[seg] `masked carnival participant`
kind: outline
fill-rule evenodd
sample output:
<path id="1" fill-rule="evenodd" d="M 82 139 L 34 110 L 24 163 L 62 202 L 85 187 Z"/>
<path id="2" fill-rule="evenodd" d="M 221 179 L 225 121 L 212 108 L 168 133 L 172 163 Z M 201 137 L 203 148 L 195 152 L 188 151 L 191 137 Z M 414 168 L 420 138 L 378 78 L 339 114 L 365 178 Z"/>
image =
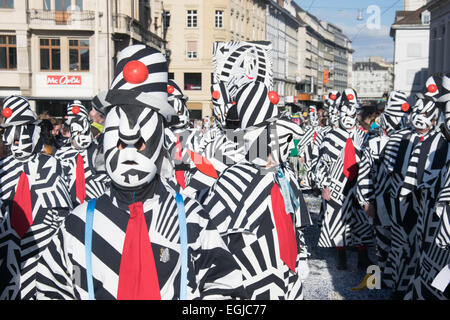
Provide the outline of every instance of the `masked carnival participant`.
<path id="1" fill-rule="evenodd" d="M 242 268 L 244 277 L 244 285 L 252 299 L 303 299 L 302 283 L 309 273 L 307 262 L 308 253 L 303 235 L 302 228 L 312 223 L 298 183 L 293 173 L 286 165 L 290 150 L 293 146 L 292 140 L 300 136 L 300 128 L 288 118 L 284 119 L 277 118 L 277 105 L 279 98 L 276 92 L 271 91 L 262 83 L 257 81 L 246 84 L 236 96 L 237 108 L 241 126 L 245 132 L 246 158 L 237 164 L 226 169 L 218 179 L 205 202 L 206 207 L 228 247 Z"/>
<path id="2" fill-rule="evenodd" d="M 100 168 L 97 169 L 96 165 L 101 155 L 98 145 L 94 140 L 92 133 L 87 111 L 80 101 L 76 100 L 67 106 L 67 117 L 66 124 L 70 127 L 71 141 L 71 145 L 63 147 L 55 153 L 55 157 L 61 162 L 74 207 L 88 200 L 101 196 L 109 186 L 109 179 L 105 172 Z"/>
<path id="3" fill-rule="evenodd" d="M 347 262 L 346 247 L 353 246 L 359 247 L 358 256 L 358 267 L 363 269 L 372 264 L 368 257 L 367 245 L 373 242 L 372 230 L 367 215 L 373 213 L 373 192 L 370 179 L 370 162 L 366 159 L 367 151 L 365 147 L 368 136 L 361 130 L 357 128 L 357 108 L 355 104 L 356 99 L 354 91 L 345 90 L 340 101 L 339 127 L 335 128 L 326 135 L 322 144 L 316 171 L 316 179 L 318 186 L 322 191 L 322 197 L 325 201 L 322 214 L 321 229 L 318 245 L 320 247 L 337 247 L 338 261 L 337 268 L 342 270 L 347 268 Z M 347 91 L 351 92 L 346 96 Z"/>
<path id="4" fill-rule="evenodd" d="M 445 125 L 441 128 L 438 124 L 438 115 L 431 121 L 430 134 L 414 148 L 407 171 L 405 181 L 400 193 L 401 198 L 413 192 L 418 200 L 418 210 L 417 227 L 415 243 L 418 256 L 415 272 L 407 290 L 405 299 L 421 300 L 438 299 L 447 299 L 442 292 L 432 286 L 433 280 L 438 274 L 450 261 L 449 252 L 441 249 L 435 244 L 436 232 L 440 225 L 443 207 L 441 201 L 437 202 L 439 193 L 445 188 L 444 177 L 449 160 L 449 151 Z M 429 78 L 425 84 L 424 98 L 415 109 L 412 120 L 417 126 L 419 121 L 417 113 L 430 115 L 439 113 L 438 106 L 441 106 L 444 113 L 446 102 L 450 101 L 450 80 L 447 75 L 443 77 L 435 75 Z M 425 124 L 420 128 L 425 128 L 427 122 L 424 118 L 421 122 Z"/>
<path id="5" fill-rule="evenodd" d="M 302 184 L 302 188 L 308 190 L 312 190 L 316 188 L 315 179 L 315 172 L 318 158 L 319 150 L 323 140 L 323 136 L 319 121 L 317 110 L 316 106 L 309 106 L 309 123 L 310 125 L 305 128 L 305 132 L 302 136 L 298 143 L 299 149 L 299 155 L 304 163 L 304 167 L 306 171 L 306 180 Z"/>
<path id="6" fill-rule="evenodd" d="M 395 132 L 406 127 L 410 109 L 405 93 L 398 91 L 391 91 L 389 95 L 386 105 L 380 117 L 380 128 L 377 135 L 370 136 L 368 144 L 372 161 L 371 168 L 371 172 L 372 180 L 376 194 L 376 215 L 374 219 L 374 224 L 376 237 L 378 265 L 383 273 L 386 266 L 386 261 L 391 243 L 391 221 L 390 216 L 391 210 L 390 195 L 389 186 L 391 185 L 384 180 L 390 177 L 383 174 L 381 168 L 381 164 L 384 153 L 383 151 L 390 137 Z"/>
<path id="7" fill-rule="evenodd" d="M 436 132 L 435 123 L 438 118 L 438 110 L 435 103 L 434 98 L 419 93 L 411 112 L 411 125 L 392 134 L 384 149 L 383 155 L 380 160 L 380 172 L 377 179 L 382 181 L 389 195 L 389 199 L 383 200 L 389 203 L 391 226 L 391 245 L 386 262 L 386 266 L 383 279 L 386 285 L 393 289 L 392 299 L 402 299 L 414 275 L 419 256 L 416 240 L 420 198 L 419 194 L 407 191 L 415 188 L 409 182 L 412 177 L 407 168 L 411 165 L 413 151 L 418 145 L 435 136 Z"/>
<path id="8" fill-rule="evenodd" d="M 30 106 L 29 101 L 20 96 L 9 96 L 3 101 L 2 114 L 4 121 L 1 125 L 3 129 L 3 140 L 10 148 L 12 154 L 0 160 L 0 197 L 2 204 L 0 218 L 0 299 L 34 299 L 36 294 L 36 277 L 37 261 L 64 219 L 68 216 L 71 206 L 70 197 L 66 187 L 60 163 L 53 157 L 40 153 L 42 146 L 39 123 Z"/>
<path id="9" fill-rule="evenodd" d="M 111 188 L 98 199 L 85 202 L 76 208 L 60 229 L 40 261 L 39 274 L 40 298 L 67 299 L 102 299 L 135 300 L 185 299 L 227 299 L 246 298 L 242 283 L 242 273 L 206 213 L 196 201 L 175 192 L 161 175 L 169 153 L 164 147 L 166 120 L 176 114 L 167 99 L 167 63 L 165 57 L 156 49 L 143 45 L 132 45 L 122 50 L 119 54 L 112 83 L 106 97 L 106 112 L 104 145 L 106 170 L 111 179 Z M 80 276 L 73 277 L 74 272 Z"/>

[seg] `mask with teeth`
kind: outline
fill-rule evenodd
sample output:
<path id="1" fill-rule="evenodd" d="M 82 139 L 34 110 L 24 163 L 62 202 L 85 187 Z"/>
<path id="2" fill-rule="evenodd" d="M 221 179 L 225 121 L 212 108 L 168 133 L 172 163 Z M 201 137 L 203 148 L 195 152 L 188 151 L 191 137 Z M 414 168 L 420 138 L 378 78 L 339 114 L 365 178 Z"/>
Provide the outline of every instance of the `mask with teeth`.
<path id="1" fill-rule="evenodd" d="M 162 156 L 162 151 L 164 140 L 164 130 L 162 117 L 152 109 L 143 107 L 114 106 L 108 112 L 105 122 L 104 147 L 106 168 L 107 173 L 113 182 L 124 188 L 133 188 L 142 186 L 152 181 L 161 166 Z"/>

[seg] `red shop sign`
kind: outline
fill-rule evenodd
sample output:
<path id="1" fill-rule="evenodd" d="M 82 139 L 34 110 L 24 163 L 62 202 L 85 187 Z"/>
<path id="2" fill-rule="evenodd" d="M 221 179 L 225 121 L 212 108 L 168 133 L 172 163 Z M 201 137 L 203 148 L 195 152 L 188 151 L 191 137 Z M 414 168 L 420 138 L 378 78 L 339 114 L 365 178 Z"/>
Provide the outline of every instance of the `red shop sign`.
<path id="1" fill-rule="evenodd" d="M 58 75 L 47 75 L 47 85 L 75 85 L 79 86 L 82 84 L 81 77 L 82 76 L 75 76 L 68 75 L 70 76 L 62 75 L 64 76 Z"/>

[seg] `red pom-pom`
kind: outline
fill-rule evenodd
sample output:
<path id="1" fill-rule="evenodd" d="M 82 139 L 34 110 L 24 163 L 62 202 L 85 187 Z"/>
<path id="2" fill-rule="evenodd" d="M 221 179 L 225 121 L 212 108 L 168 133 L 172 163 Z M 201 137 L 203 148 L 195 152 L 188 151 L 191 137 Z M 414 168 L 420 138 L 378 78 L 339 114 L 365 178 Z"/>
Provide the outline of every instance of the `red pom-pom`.
<path id="1" fill-rule="evenodd" d="M 410 107 L 409 104 L 405 102 L 406 103 L 403 103 L 401 107 L 402 111 L 406 112 L 408 111 Z"/>
<path id="2" fill-rule="evenodd" d="M 75 105 L 72 109 L 72 113 L 76 114 L 80 113 L 81 109 L 80 111 L 80 107 L 76 106 Z"/>
<path id="3" fill-rule="evenodd" d="M 236 105 L 236 101 L 233 101 L 232 104 L 235 105 Z"/>
<path id="4" fill-rule="evenodd" d="M 218 100 L 220 97 L 220 92 L 216 90 L 214 91 L 213 91 L 212 95 L 213 99 Z"/>
<path id="5" fill-rule="evenodd" d="M 175 91 L 175 88 L 173 86 L 169 85 L 167 89 L 167 91 L 170 95 L 171 94 Z"/>
<path id="6" fill-rule="evenodd" d="M 350 101 L 354 99 L 354 96 L 352 94 L 348 94 L 350 95 L 347 95 L 347 99 Z"/>
<path id="7" fill-rule="evenodd" d="M 2 114 L 4 118 L 8 118 L 11 117 L 12 113 L 12 110 L 9 108 L 5 108 L 2 110 Z"/>
<path id="8" fill-rule="evenodd" d="M 428 92 L 433 93 L 435 93 L 438 89 L 438 87 L 434 84 L 430 84 L 427 88 Z"/>
<path id="9" fill-rule="evenodd" d="M 271 103 L 275 105 L 278 104 L 278 103 L 280 99 L 278 93 L 275 91 L 271 91 L 267 93 L 269 94 L 268 95 L 270 102 L 271 100 Z"/>
<path id="10" fill-rule="evenodd" d="M 312 108 L 310 108 L 310 113 L 314 113 L 315 110 Z"/>
<path id="11" fill-rule="evenodd" d="M 330 99 L 334 101 L 335 99 L 336 101 L 337 96 L 335 94 L 331 94 L 330 97 Z"/>
<path id="12" fill-rule="evenodd" d="M 128 62 L 125 66 L 123 70 L 123 76 L 125 80 L 129 83 L 134 84 L 138 84 L 144 82 L 147 78 L 149 73 L 146 65 L 143 63 L 139 61 L 135 60 Z"/>

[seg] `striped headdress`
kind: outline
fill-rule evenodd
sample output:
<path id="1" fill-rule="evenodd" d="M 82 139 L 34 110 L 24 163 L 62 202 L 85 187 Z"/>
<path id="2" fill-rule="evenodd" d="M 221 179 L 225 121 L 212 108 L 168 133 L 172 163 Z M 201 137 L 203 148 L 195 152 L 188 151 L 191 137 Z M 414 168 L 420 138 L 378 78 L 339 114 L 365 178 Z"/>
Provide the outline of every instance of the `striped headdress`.
<path id="1" fill-rule="evenodd" d="M 407 97 L 405 93 L 401 91 L 391 91 L 389 95 L 383 112 L 380 117 L 380 127 L 385 130 L 388 135 L 392 132 L 399 129 L 406 124 L 407 119 L 407 115 L 409 114 L 411 109 L 407 101 Z"/>
<path id="2" fill-rule="evenodd" d="M 176 83 L 176 82 L 170 79 L 168 82 L 167 93 L 168 91 L 168 101 L 170 105 L 174 108 L 175 112 L 178 116 L 178 122 L 170 127 L 177 128 L 182 128 L 188 125 L 189 121 L 189 112 L 186 103 L 188 100 L 188 96 L 184 95 L 180 87 Z"/>
<path id="3" fill-rule="evenodd" d="M 29 101 L 25 98 L 21 96 L 13 96 L 6 97 L 3 101 L 2 114 L 4 121 L 0 126 L 4 128 L 11 126 L 16 126 L 24 124 L 39 123 L 36 116 L 31 109 Z"/>
<path id="4" fill-rule="evenodd" d="M 241 122 L 241 128 L 245 128 L 259 124 L 268 119 L 278 115 L 278 110 L 276 106 L 278 96 L 275 91 L 269 91 L 268 87 L 262 82 L 255 81 L 248 84 L 239 91 L 236 98 L 237 109 L 239 118 Z"/>
<path id="5" fill-rule="evenodd" d="M 133 106 L 148 107 L 156 111 L 166 118 L 175 115 L 173 107 L 169 104 L 167 88 L 168 80 L 168 69 L 166 59 L 162 53 L 155 49 L 146 45 L 138 44 L 127 47 L 120 52 L 115 69 L 114 78 L 108 91 L 104 98 L 96 100 L 105 103 L 104 107 L 110 107 L 119 105 L 124 106 Z"/>

